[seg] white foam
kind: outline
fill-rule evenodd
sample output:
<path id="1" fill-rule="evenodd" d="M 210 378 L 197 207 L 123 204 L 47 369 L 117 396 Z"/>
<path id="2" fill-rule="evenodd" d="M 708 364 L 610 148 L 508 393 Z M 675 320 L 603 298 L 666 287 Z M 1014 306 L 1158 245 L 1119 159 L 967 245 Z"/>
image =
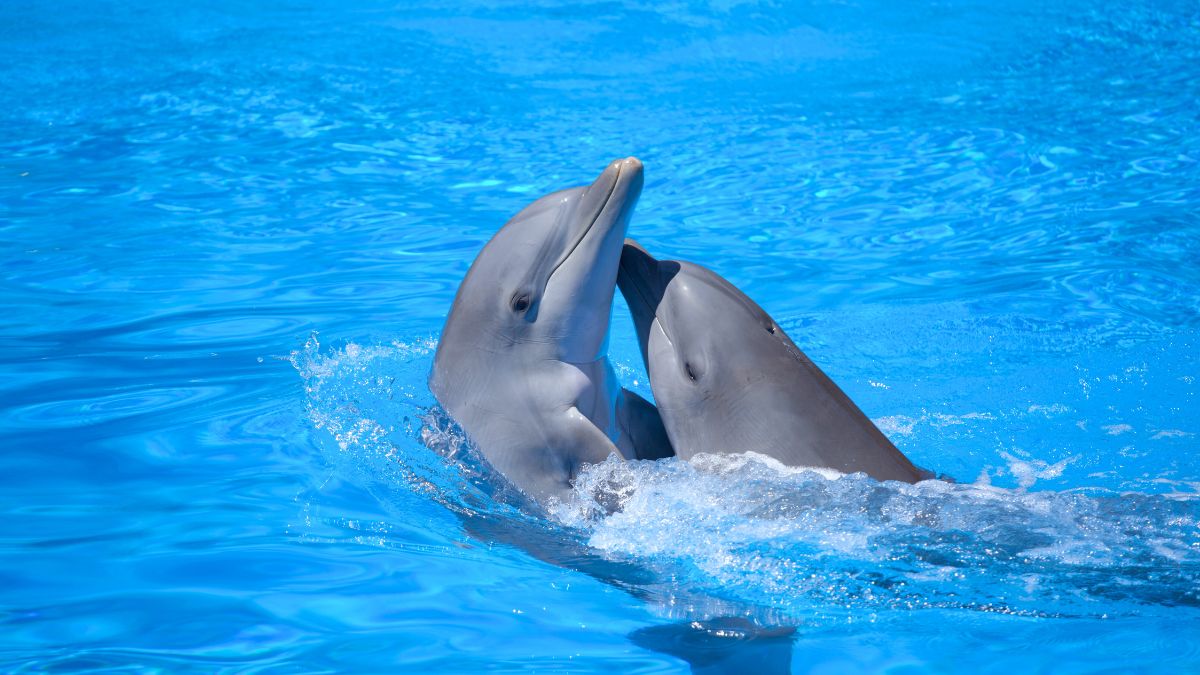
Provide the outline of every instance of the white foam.
<path id="1" fill-rule="evenodd" d="M 889 606 L 943 606 L 970 595 L 998 598 L 991 605 L 1015 611 L 1082 611 L 1104 591 L 1093 570 L 1104 569 L 1105 584 L 1120 578 L 1136 591 L 1153 585 L 1140 571 L 1152 560 L 1184 570 L 1200 565 L 1200 548 L 1191 541 L 1199 523 L 1195 509 L 1169 507 L 1171 500 L 1141 495 L 1137 503 L 1115 495 L 1005 489 L 989 485 L 925 481 L 919 484 L 881 483 L 862 476 L 787 467 L 760 455 L 707 455 L 692 461 L 627 462 L 614 458 L 583 470 L 571 503 L 562 505 L 554 515 L 587 532 L 589 545 L 611 554 L 677 562 L 692 571 L 692 583 L 784 609 L 806 601 L 869 602 Z M 1060 475 L 1073 457 L 1052 464 L 1008 456 L 1009 468 L 1023 484 Z M 1182 573 L 1153 583 L 1191 585 L 1192 576 Z"/>
<path id="2" fill-rule="evenodd" d="M 581 471 L 570 498 L 549 508 L 554 519 L 581 532 L 601 554 L 665 564 L 672 572 L 672 590 L 789 611 L 811 606 L 931 607 L 970 603 L 996 611 L 1081 612 L 1106 599 L 1107 588 L 1120 583 L 1126 596 L 1194 598 L 1200 560 L 1200 483 L 1171 483 L 1168 496 L 1117 495 L 1100 491 L 1032 491 L 1037 482 L 1061 477 L 1078 455 L 1047 462 L 1011 448 L 1000 453 L 1006 465 L 986 470 L 974 484 L 877 482 L 862 475 L 785 466 L 770 457 L 748 453 L 699 456 L 688 462 L 675 459 L 625 462 L 616 456 Z M 451 510 L 498 509 L 510 504 L 498 478 L 479 459 L 461 430 L 438 409 L 424 382 L 436 344 L 431 340 L 322 348 L 315 335 L 289 358 L 303 378 L 313 425 L 329 433 L 331 459 L 364 474 L 372 493 L 403 506 L 388 490 L 431 497 Z M 881 418 L 895 431 L 989 422 L 992 413 L 972 412 L 958 415 L 939 413 Z M 992 474 L 1015 476 L 1018 490 L 990 485 Z"/>

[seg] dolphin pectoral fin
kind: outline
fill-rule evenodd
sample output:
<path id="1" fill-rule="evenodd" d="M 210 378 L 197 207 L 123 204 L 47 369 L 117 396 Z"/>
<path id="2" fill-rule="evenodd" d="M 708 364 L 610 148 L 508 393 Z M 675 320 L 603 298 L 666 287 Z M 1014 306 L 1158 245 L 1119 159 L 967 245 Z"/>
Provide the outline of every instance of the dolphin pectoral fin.
<path id="1" fill-rule="evenodd" d="M 573 481 L 583 463 L 596 464 L 604 461 L 614 453 L 621 455 L 620 451 L 610 438 L 576 407 L 572 407 L 567 410 L 568 420 L 567 431 L 570 443 L 570 455 L 572 462 L 569 479 Z"/>
<path id="2" fill-rule="evenodd" d="M 623 389 L 616 403 L 616 414 L 621 433 L 618 443 L 623 455 L 628 459 L 654 460 L 675 456 L 660 415 L 656 407 L 636 393 Z"/>

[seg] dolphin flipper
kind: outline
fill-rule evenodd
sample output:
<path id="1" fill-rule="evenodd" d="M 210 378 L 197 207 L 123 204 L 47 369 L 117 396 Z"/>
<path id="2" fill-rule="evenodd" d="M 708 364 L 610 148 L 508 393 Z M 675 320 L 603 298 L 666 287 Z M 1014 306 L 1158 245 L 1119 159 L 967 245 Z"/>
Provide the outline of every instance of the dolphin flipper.
<path id="1" fill-rule="evenodd" d="M 636 393 L 623 388 L 616 403 L 616 413 L 621 435 L 618 445 L 626 459 L 653 460 L 675 456 L 662 420 L 656 407 Z"/>

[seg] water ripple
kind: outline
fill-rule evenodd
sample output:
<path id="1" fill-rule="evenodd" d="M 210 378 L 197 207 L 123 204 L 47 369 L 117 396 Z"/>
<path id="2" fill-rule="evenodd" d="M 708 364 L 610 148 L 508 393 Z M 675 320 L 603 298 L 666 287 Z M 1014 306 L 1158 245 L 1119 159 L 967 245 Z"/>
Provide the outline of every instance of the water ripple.
<path id="1" fill-rule="evenodd" d="M 126 417 L 162 413 L 194 406 L 203 402 L 216 400 L 227 393 L 227 388 L 214 386 L 177 388 L 155 388 L 72 400 L 68 399 L 11 408 L 5 411 L 4 420 L 12 428 L 38 429 L 63 428 L 101 424 Z"/>

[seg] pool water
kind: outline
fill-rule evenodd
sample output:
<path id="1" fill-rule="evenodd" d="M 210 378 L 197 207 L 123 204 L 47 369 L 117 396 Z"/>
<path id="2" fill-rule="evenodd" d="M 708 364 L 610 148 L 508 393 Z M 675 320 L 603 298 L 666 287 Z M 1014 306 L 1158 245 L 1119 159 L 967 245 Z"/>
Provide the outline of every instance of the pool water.
<path id="1" fill-rule="evenodd" d="M 796 628 L 788 656 L 793 672 L 1185 672 L 1200 669 L 1200 407 L 1200 10 L 1194 2 L 672 2 L 494 3 L 94 2 L 7 0 L 0 6 L 0 375 L 0 671 L 448 672 L 509 671 L 689 673 L 689 663 L 637 636 L 727 615 Z M 914 462 L 958 479 L 903 486 L 783 470 L 747 456 L 592 466 L 546 518 L 525 514 L 476 461 L 461 431 L 437 408 L 424 380 L 454 291 L 478 249 L 509 216 L 542 193 L 591 181 L 612 158 L 642 158 L 647 180 L 630 232 L 653 252 L 707 264 L 754 297 Z M 609 352 L 625 385 L 650 395 L 630 319 L 618 295 Z"/>

